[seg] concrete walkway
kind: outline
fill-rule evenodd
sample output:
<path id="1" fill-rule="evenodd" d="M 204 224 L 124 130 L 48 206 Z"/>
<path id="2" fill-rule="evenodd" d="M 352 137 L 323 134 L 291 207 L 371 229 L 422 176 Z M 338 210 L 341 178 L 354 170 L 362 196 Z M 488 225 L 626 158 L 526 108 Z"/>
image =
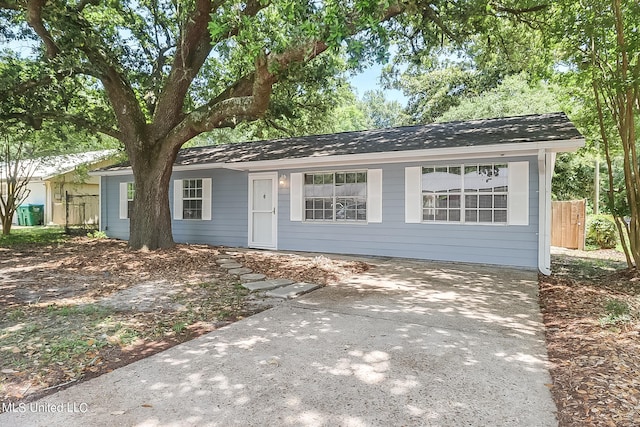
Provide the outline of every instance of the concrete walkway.
<path id="1" fill-rule="evenodd" d="M 5 426 L 426 426 L 556 426 L 555 409 L 547 384 L 551 382 L 546 366 L 546 353 L 537 297 L 537 280 L 534 272 L 465 265 L 372 260 L 373 269 L 340 285 L 325 287 L 234 324 L 115 371 L 60 392 L 20 409 L 0 415 L 0 425 Z"/>

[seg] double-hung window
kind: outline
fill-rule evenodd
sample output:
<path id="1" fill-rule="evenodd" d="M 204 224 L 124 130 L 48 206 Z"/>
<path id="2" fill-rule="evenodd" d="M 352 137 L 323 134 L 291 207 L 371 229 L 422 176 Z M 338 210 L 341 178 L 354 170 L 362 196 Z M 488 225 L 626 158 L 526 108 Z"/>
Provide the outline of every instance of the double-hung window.
<path id="1" fill-rule="evenodd" d="M 202 179 L 187 179 L 182 180 L 183 190 L 182 205 L 183 215 L 183 219 L 202 219 L 203 197 L 203 184 Z"/>
<path id="2" fill-rule="evenodd" d="M 133 209 L 135 194 L 135 182 L 120 182 L 119 187 L 119 219 L 130 219 L 133 214 Z"/>
<path id="3" fill-rule="evenodd" d="M 128 181 L 126 190 L 127 204 L 127 218 L 131 218 L 133 214 L 133 210 L 135 193 L 135 185 L 133 182 L 129 182 Z"/>
<path id="4" fill-rule="evenodd" d="M 499 163 L 465 164 L 449 166 L 422 167 L 422 222 L 451 222 L 507 224 L 508 214 L 508 165 Z"/>
<path id="5" fill-rule="evenodd" d="M 178 179 L 174 180 L 173 193 L 173 217 L 177 220 L 212 220 L 212 178 L 190 178 L 188 179 Z"/>
<path id="6" fill-rule="evenodd" d="M 304 215 L 305 221 L 339 222 L 367 222 L 367 171 L 349 171 L 347 172 L 325 172 L 304 174 Z"/>

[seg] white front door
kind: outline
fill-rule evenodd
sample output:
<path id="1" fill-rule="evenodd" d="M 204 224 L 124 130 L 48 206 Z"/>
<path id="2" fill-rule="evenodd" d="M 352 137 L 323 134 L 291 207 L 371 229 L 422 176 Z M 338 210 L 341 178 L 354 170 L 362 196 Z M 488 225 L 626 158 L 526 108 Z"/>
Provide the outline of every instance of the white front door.
<path id="1" fill-rule="evenodd" d="M 277 249 L 277 192 L 278 178 L 277 173 L 258 173 L 249 175 L 249 239 L 248 246 L 256 248 L 273 249 Z"/>

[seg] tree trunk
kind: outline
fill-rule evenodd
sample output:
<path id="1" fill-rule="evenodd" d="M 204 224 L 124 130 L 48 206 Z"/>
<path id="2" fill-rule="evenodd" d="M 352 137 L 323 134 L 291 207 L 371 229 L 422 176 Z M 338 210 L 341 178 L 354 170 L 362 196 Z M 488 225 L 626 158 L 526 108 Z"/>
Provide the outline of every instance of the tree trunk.
<path id="1" fill-rule="evenodd" d="M 10 234 L 11 228 L 12 226 L 13 214 L 9 215 L 5 215 L 2 219 L 2 234 L 6 236 Z"/>
<path id="2" fill-rule="evenodd" d="M 179 147 L 169 149 L 158 144 L 155 149 L 144 148 L 139 150 L 131 149 L 129 153 L 134 177 L 135 189 L 133 213 L 130 219 L 130 228 L 129 247 L 133 249 L 152 250 L 171 247 L 175 245 L 172 235 L 171 214 L 169 203 L 169 186 L 172 169 Z"/>

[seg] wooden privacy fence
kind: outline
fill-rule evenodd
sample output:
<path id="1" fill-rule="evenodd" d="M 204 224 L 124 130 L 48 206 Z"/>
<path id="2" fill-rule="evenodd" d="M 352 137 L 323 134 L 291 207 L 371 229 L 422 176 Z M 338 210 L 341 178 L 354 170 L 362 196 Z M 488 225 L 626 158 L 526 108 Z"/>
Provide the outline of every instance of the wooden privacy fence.
<path id="1" fill-rule="evenodd" d="M 551 245 L 572 249 L 576 249 L 583 250 L 585 241 L 586 204 L 584 200 L 574 200 L 572 201 L 552 201 L 552 217 L 551 240 Z"/>

